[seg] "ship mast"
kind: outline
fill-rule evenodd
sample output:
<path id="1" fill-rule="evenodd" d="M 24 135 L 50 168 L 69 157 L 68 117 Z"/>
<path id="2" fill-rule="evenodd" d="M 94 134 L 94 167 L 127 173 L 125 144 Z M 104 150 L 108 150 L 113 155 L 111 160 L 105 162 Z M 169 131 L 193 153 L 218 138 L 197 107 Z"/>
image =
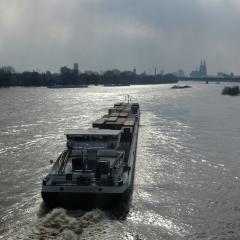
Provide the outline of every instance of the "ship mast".
<path id="1" fill-rule="evenodd" d="M 125 98 L 125 102 L 127 100 L 128 105 L 129 103 L 131 100 L 131 99 L 130 95 L 126 95 Z"/>

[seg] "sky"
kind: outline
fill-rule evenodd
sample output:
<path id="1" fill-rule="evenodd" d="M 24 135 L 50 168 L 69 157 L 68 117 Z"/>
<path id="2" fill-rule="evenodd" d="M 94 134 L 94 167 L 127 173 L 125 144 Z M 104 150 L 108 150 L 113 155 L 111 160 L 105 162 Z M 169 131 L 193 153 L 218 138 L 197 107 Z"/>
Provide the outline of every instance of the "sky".
<path id="1" fill-rule="evenodd" d="M 135 67 L 138 73 L 144 72 L 153 73 L 156 66 L 158 72 L 162 69 L 166 72 L 174 72 L 182 68 L 187 74 L 200 64 L 201 59 L 206 59 L 209 74 L 214 74 L 220 71 L 224 72 L 240 74 L 240 0 L 66 0 L 0 0 L 0 66 L 5 65 L 13 66 L 17 71 L 32 70 L 44 71 L 48 70 L 57 72 L 61 66 L 72 67 L 74 62 L 78 62 L 80 71 L 92 70 L 103 71 L 110 69 L 131 70 Z"/>

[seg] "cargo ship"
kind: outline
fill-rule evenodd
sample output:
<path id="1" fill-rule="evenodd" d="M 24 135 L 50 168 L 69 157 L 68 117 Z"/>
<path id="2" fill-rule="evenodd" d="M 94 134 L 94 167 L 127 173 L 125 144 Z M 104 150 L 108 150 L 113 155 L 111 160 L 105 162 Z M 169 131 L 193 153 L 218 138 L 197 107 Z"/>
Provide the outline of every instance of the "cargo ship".
<path id="1" fill-rule="evenodd" d="M 65 130 L 66 140 L 66 148 L 60 155 L 54 163 L 50 172 L 42 181 L 42 198 L 46 204 L 52 206 L 65 205 L 85 207 L 85 206 L 96 207 L 108 207 L 113 205 L 123 197 L 128 195 L 132 188 L 136 155 L 137 148 L 138 132 L 140 117 L 140 111 L 138 103 L 123 102 L 114 104 L 112 108 L 108 109 L 108 114 L 97 120 L 92 123 L 92 128 L 86 129 L 69 129 Z"/>

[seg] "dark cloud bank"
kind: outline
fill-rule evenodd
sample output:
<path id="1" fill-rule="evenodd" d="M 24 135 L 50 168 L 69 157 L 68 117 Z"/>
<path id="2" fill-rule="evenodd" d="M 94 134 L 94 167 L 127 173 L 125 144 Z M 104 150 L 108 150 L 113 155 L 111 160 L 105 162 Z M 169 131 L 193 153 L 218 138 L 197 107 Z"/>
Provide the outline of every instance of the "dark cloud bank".
<path id="1" fill-rule="evenodd" d="M 240 5 L 238 0 L 214 0 L 210 1 L 200 0 L 123 0 L 116 1 L 110 0 L 41 0 L 37 1 L 27 0 L 0 0 L 0 65 L 6 64 L 14 66 L 18 71 L 36 69 L 57 71 L 61 65 L 70 65 L 74 62 L 78 62 L 81 69 L 105 70 L 113 68 L 126 69 L 131 69 L 135 66 L 139 72 L 144 71 L 152 72 L 155 67 L 169 71 L 175 71 L 182 67 L 188 73 L 202 58 L 206 58 L 210 72 L 225 71 L 240 73 L 239 68 L 240 52 L 238 44 L 240 39 L 238 28 L 240 21 Z"/>

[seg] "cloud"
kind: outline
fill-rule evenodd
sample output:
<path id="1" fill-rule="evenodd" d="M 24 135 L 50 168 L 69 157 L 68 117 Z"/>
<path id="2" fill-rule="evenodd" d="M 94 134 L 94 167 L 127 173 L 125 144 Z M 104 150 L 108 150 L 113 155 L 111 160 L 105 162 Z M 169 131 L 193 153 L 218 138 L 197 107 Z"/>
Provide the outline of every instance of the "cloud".
<path id="1" fill-rule="evenodd" d="M 14 66 L 18 70 L 33 69 L 52 70 L 57 71 L 61 65 L 70 65 L 77 60 L 82 70 L 90 69 L 103 70 L 111 68 L 130 69 L 136 66 L 138 71 L 152 71 L 155 67 L 164 69 L 169 72 L 182 68 L 188 72 L 205 56 L 211 72 L 224 71 L 230 71 L 239 72 L 239 61 L 240 51 L 238 47 L 240 36 L 237 28 L 240 17 L 240 5 L 238 0 L 209 0 L 123 0 L 119 1 L 105 0 L 41 0 L 37 1 L 27 0 L 0 0 L 0 65 L 7 64 Z"/>

